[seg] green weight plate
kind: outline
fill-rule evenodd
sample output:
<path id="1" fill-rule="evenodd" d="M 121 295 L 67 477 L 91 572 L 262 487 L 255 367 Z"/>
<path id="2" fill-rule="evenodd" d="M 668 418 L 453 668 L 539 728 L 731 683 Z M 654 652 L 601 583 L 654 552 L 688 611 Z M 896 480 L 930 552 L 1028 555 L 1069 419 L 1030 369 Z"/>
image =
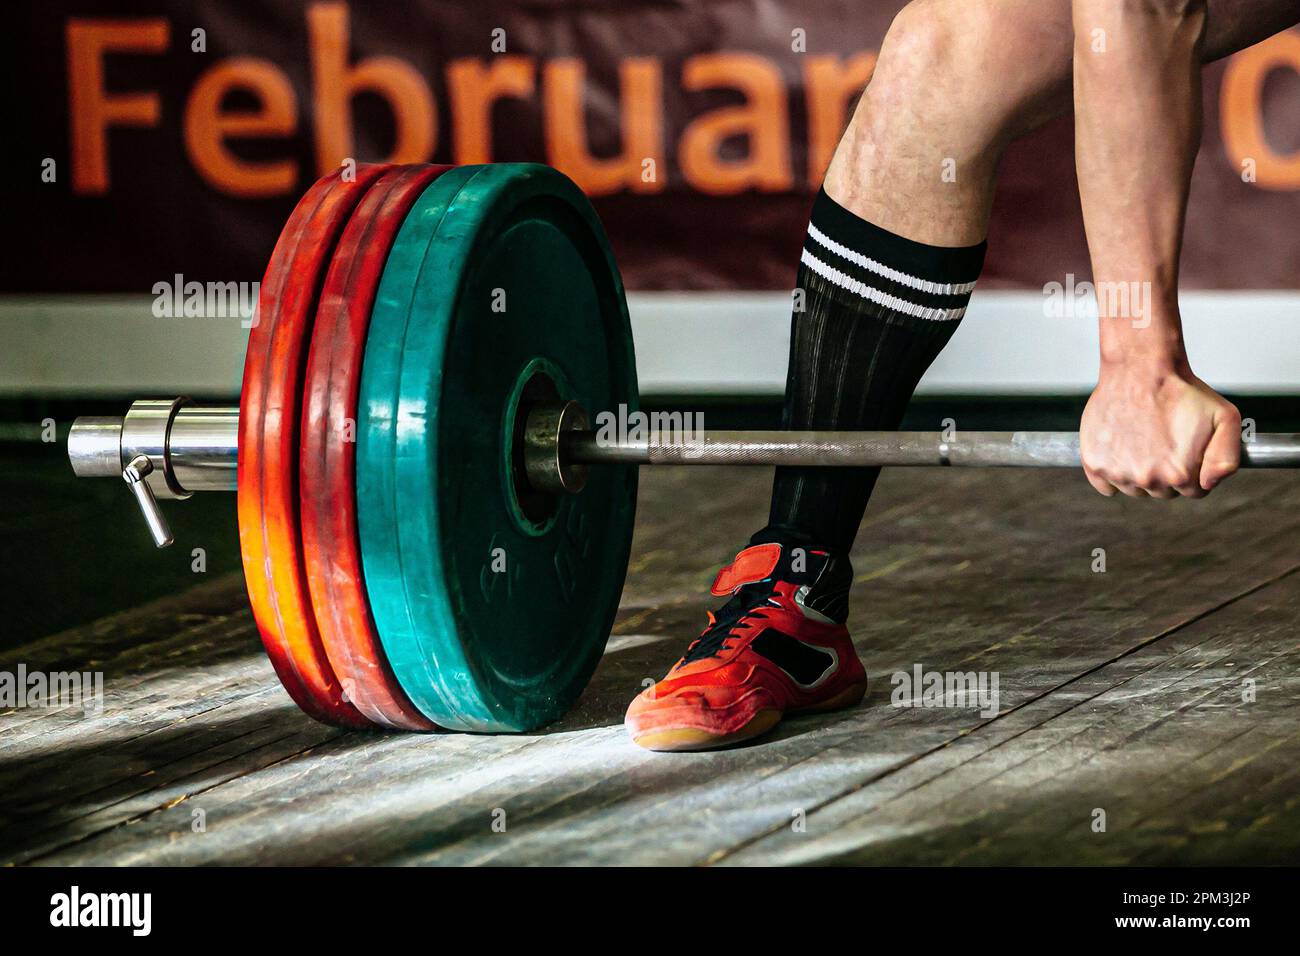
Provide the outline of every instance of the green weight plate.
<path id="1" fill-rule="evenodd" d="M 380 640 L 403 690 L 427 717 L 444 728 L 480 731 L 524 731 L 559 717 L 583 690 L 604 648 L 616 612 L 628 558 L 634 514 L 636 469 L 628 466 L 594 468 L 580 495 L 538 500 L 518 491 L 511 445 L 519 407 L 549 385 L 563 398 L 579 400 L 590 413 L 637 409 L 634 357 L 622 285 L 602 228 L 585 197 L 572 182 L 547 166 L 500 164 L 452 169 L 429 186 L 405 220 L 384 268 L 367 338 L 359 401 L 357 496 L 363 570 Z"/>

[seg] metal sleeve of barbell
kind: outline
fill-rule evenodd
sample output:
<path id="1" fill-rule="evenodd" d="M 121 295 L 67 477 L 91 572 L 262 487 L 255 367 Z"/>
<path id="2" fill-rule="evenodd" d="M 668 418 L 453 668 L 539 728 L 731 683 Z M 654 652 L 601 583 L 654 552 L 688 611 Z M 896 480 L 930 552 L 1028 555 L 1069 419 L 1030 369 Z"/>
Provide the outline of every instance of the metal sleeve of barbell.
<path id="1" fill-rule="evenodd" d="M 733 465 L 826 467 L 917 466 L 992 467 L 1080 467 L 1078 432 L 959 432 L 951 436 L 926 432 L 748 431 L 714 431 L 682 441 L 665 440 L 656 435 L 641 439 L 603 440 L 596 431 L 565 434 L 563 453 L 568 460 L 589 464 L 612 463 L 660 465 Z M 1300 467 L 1300 434 L 1266 434 L 1243 443 L 1242 467 Z"/>
<path id="2" fill-rule="evenodd" d="M 236 486 L 239 409 L 235 407 L 184 406 L 178 412 L 172 422 L 167 438 L 167 455 L 177 483 L 188 492 L 233 490 Z"/>
<path id="3" fill-rule="evenodd" d="M 80 417 L 73 422 L 68 440 L 68 458 L 77 477 L 120 477 L 129 460 L 126 456 L 143 450 L 154 466 L 167 472 L 171 483 L 183 492 L 235 490 L 236 485 L 239 408 L 235 406 L 205 406 L 183 405 L 166 418 L 155 419 L 159 424 L 145 435 L 145 449 L 123 447 L 124 417 Z"/>

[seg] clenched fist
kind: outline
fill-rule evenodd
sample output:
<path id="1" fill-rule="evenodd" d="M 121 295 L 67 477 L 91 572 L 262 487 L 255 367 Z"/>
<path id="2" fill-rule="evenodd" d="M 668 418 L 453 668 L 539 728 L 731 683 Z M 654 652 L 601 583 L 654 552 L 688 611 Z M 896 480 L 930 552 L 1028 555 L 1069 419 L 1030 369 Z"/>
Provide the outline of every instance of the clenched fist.
<path id="1" fill-rule="evenodd" d="M 1200 498 L 1237 470 L 1240 462 L 1241 420 L 1239 410 L 1184 367 L 1166 371 L 1105 366 L 1083 414 L 1080 439 L 1083 467 L 1090 484 L 1107 497 L 1118 491 L 1133 497 L 1148 496 L 1165 499 L 1178 495 Z"/>

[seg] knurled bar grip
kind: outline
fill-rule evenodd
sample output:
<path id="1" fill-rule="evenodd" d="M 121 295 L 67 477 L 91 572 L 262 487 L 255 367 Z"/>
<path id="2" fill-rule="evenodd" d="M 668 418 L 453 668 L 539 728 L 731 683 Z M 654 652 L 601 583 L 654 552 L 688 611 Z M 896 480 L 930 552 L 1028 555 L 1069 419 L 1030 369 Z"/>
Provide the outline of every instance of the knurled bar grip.
<path id="1" fill-rule="evenodd" d="M 1081 467 L 1078 432 L 959 432 L 950 436 L 931 432 L 757 431 L 711 431 L 687 441 L 662 440 L 655 436 L 639 440 L 601 441 L 596 432 L 575 432 L 562 436 L 562 457 L 573 462 L 590 464 L 611 463 L 662 465 L 729 465 L 829 467 L 916 466 L 1009 467 Z M 1242 468 L 1300 467 L 1300 433 L 1260 434 L 1242 444 Z"/>

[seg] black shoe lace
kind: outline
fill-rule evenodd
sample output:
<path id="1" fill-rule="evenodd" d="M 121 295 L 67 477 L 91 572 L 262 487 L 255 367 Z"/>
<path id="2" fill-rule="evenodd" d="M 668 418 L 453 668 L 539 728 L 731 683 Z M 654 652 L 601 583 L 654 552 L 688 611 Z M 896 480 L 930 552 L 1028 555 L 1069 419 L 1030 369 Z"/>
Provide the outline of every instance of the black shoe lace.
<path id="1" fill-rule="evenodd" d="M 737 626 L 742 624 L 748 617 L 755 616 L 767 603 L 772 592 L 770 583 L 759 586 L 752 585 L 743 588 L 717 612 L 709 612 L 710 623 L 701 634 L 688 648 L 678 666 L 683 666 L 693 661 L 716 657 L 722 651 L 728 649 L 726 642 Z"/>

